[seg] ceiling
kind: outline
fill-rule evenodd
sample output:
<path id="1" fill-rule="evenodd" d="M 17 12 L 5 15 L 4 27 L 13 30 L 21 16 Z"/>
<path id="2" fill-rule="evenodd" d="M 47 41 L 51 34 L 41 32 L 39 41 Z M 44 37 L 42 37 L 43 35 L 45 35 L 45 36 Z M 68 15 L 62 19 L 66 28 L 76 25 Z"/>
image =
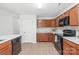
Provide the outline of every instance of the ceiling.
<path id="1" fill-rule="evenodd" d="M 21 15 L 21 14 L 25 15 L 23 14 L 35 14 L 39 17 L 55 17 L 56 16 L 69 7 L 74 3 L 60 3 L 62 4 L 56 3 L 44 3 L 42 7 L 43 8 L 38 9 L 37 7 L 38 6 L 33 3 L 0 3 L 0 9 L 3 9 L 11 12 L 17 14 Z"/>

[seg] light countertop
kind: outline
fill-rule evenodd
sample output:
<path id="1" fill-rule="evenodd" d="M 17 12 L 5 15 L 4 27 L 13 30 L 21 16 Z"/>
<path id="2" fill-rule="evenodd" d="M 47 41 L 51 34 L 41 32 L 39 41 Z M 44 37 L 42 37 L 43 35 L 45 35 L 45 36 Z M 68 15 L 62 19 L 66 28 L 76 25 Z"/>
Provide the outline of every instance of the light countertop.
<path id="1" fill-rule="evenodd" d="M 14 35 L 0 35 L 0 40 L 2 40 L 4 41 L 0 41 L 0 44 L 13 39 L 22 35 L 12 34 Z"/>
<path id="2" fill-rule="evenodd" d="M 74 43 L 79 44 L 79 38 L 77 37 L 65 37 L 64 38 L 63 33 L 57 32 L 52 32 L 50 33 L 57 34 L 58 34 L 62 36 L 63 38 L 68 40 Z"/>
<path id="3" fill-rule="evenodd" d="M 63 37 L 63 38 L 73 42 L 74 43 L 79 44 L 79 38 L 77 37 Z"/>

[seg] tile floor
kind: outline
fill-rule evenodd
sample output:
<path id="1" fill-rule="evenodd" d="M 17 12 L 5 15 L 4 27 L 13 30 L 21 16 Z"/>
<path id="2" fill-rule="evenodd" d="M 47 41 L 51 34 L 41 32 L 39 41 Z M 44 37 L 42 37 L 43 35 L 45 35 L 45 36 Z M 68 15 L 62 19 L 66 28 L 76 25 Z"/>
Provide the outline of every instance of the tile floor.
<path id="1" fill-rule="evenodd" d="M 39 42 L 35 44 L 33 43 L 23 43 L 22 46 L 22 50 L 19 55 L 59 55 L 59 53 L 57 51 L 54 47 L 54 45 L 50 42 Z"/>

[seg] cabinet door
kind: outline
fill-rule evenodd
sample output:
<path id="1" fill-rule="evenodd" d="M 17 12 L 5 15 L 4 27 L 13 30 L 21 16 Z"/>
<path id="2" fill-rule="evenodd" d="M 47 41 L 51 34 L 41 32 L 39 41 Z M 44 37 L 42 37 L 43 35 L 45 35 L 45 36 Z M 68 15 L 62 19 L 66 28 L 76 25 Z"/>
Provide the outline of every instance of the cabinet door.
<path id="1" fill-rule="evenodd" d="M 77 49 L 77 45 L 74 43 L 68 40 L 64 39 L 63 44 L 63 46 L 64 54 L 69 55 L 77 55 L 78 54 Z"/>
<path id="2" fill-rule="evenodd" d="M 77 45 L 77 55 L 79 55 L 79 45 Z"/>
<path id="3" fill-rule="evenodd" d="M 55 43 L 55 36 L 56 35 L 52 34 L 52 42 Z"/>
<path id="4" fill-rule="evenodd" d="M 76 55 L 77 53 L 77 49 L 72 47 L 70 47 L 70 55 Z"/>
<path id="5" fill-rule="evenodd" d="M 69 16 L 69 11 L 68 11 L 64 13 L 64 17 Z"/>
<path id="6" fill-rule="evenodd" d="M 47 33 L 37 33 L 37 42 L 48 42 L 49 41 L 48 38 L 49 38 Z"/>
<path id="7" fill-rule="evenodd" d="M 48 33 L 48 38 L 49 42 L 52 42 L 53 38 L 53 35 L 50 33 Z"/>
<path id="8" fill-rule="evenodd" d="M 64 14 L 62 14 L 61 16 L 60 14 L 60 19 L 64 18 Z"/>
<path id="9" fill-rule="evenodd" d="M 45 27 L 46 25 L 45 21 L 43 20 L 38 20 L 37 23 L 37 27 Z"/>
<path id="10" fill-rule="evenodd" d="M 8 41 L 3 43 L 0 45 L 1 48 L 0 49 L 0 55 L 11 55 L 12 53 L 12 48 L 11 41 Z"/>
<path id="11" fill-rule="evenodd" d="M 60 17 L 56 18 L 55 25 L 57 28 L 59 25 L 59 18 Z"/>
<path id="12" fill-rule="evenodd" d="M 51 27 L 51 20 L 45 20 L 45 27 Z"/>
<path id="13" fill-rule="evenodd" d="M 37 23 L 37 27 L 51 27 L 51 20 L 38 20 Z"/>
<path id="14" fill-rule="evenodd" d="M 77 55 L 79 55 L 79 50 L 77 50 Z"/>
<path id="15" fill-rule="evenodd" d="M 52 42 L 52 40 L 54 44 L 54 35 L 51 33 L 37 33 L 37 42 Z"/>
<path id="16" fill-rule="evenodd" d="M 54 20 L 51 20 L 51 27 L 55 27 L 55 23 L 56 19 L 52 19 Z"/>
<path id="17" fill-rule="evenodd" d="M 8 46 L 6 47 L 0 51 L 0 55 L 11 55 L 11 48 L 12 47 Z"/>
<path id="18" fill-rule="evenodd" d="M 78 6 L 75 7 L 71 9 L 70 10 L 70 25 L 73 26 L 79 25 L 78 24 Z"/>
<path id="19" fill-rule="evenodd" d="M 64 43 L 63 46 L 63 54 L 66 55 L 70 55 L 70 46 L 68 44 Z"/>

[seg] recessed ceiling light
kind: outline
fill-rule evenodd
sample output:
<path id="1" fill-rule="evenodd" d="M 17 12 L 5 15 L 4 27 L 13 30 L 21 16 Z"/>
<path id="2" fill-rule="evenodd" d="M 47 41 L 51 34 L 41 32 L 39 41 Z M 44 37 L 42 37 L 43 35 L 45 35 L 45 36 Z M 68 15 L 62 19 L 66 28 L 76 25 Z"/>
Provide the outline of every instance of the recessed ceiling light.
<path id="1" fill-rule="evenodd" d="M 35 3 L 36 7 L 39 9 L 43 7 L 43 3 Z"/>

